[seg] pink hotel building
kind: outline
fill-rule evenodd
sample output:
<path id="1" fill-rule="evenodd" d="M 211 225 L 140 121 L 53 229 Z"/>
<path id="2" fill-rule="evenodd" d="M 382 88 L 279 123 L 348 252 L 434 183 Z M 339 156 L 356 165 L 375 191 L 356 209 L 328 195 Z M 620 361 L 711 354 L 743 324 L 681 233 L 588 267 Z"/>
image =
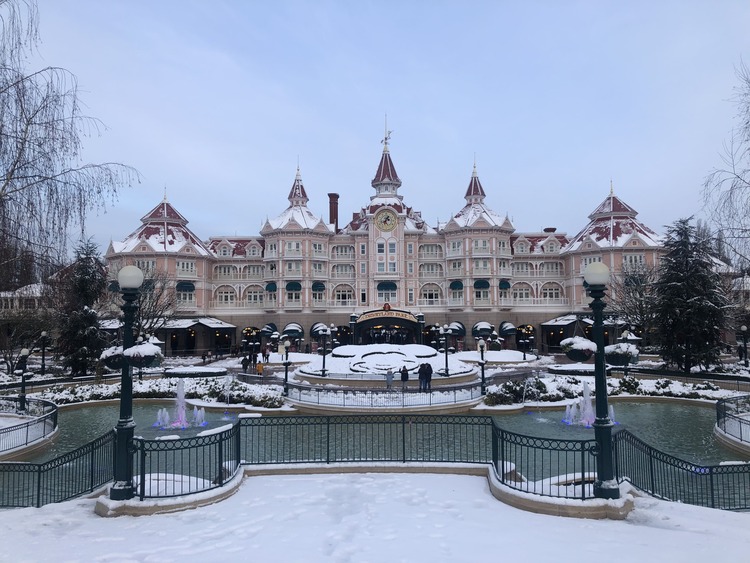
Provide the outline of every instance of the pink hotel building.
<path id="1" fill-rule="evenodd" d="M 298 347 L 317 346 L 320 327 L 335 325 L 335 337 L 340 343 L 397 342 L 434 342 L 439 338 L 437 326 L 449 325 L 451 346 L 474 348 L 474 337 L 503 336 L 505 346 L 554 350 L 563 337 L 571 336 L 582 315 L 589 314 L 582 273 L 588 263 L 602 260 L 616 277 L 630 266 L 656 263 L 662 248 L 659 235 L 637 220 L 637 212 L 611 191 L 589 216 L 589 223 L 572 238 L 549 227 L 541 232 L 517 232 L 507 216 L 502 216 L 485 206 L 485 192 L 474 167 L 464 198 L 466 204 L 447 222 L 430 226 L 418 212 L 404 203 L 387 139 L 372 184 L 374 195 L 346 224 L 339 223 L 338 194 L 329 194 L 329 217 L 325 219 L 311 213 L 299 168 L 288 196 L 288 207 L 274 219 L 266 221 L 258 235 L 199 238 L 188 227 L 188 222 L 166 198 L 141 219 L 141 225 L 123 240 L 110 242 L 106 258 L 112 278 L 126 264 L 167 272 L 178 303 L 174 316 L 159 332 L 169 353 L 199 353 L 203 350 L 238 348 L 278 333 Z"/>

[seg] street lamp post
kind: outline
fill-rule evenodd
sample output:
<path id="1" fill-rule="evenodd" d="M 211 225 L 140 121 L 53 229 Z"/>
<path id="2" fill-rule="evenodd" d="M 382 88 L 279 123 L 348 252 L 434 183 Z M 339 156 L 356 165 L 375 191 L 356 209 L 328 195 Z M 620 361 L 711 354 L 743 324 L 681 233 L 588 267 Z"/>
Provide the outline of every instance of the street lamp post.
<path id="1" fill-rule="evenodd" d="M 747 353 L 747 330 L 748 330 L 746 325 L 742 325 L 741 328 L 743 343 L 743 348 L 744 366 L 747 367 L 749 365 Z"/>
<path id="2" fill-rule="evenodd" d="M 326 371 L 325 364 L 327 349 L 326 350 L 327 340 L 328 336 L 331 334 L 331 330 L 327 326 L 320 330 L 320 334 L 322 338 L 322 361 L 321 376 L 324 377 L 326 376 Z"/>
<path id="3" fill-rule="evenodd" d="M 478 346 L 480 351 L 480 356 L 481 378 L 481 394 L 483 397 L 486 393 L 485 372 L 485 366 L 484 353 L 486 344 L 484 340 L 480 338 L 478 342 Z"/>
<path id="4" fill-rule="evenodd" d="M 47 332 L 42 330 L 40 339 L 41 353 L 41 369 L 40 374 L 43 378 L 46 372 L 45 351 L 47 340 Z"/>
<path id="5" fill-rule="evenodd" d="M 133 474 L 133 452 L 131 447 L 135 426 L 132 414 L 132 381 L 131 368 L 127 361 L 123 361 L 121 371 L 121 387 L 120 414 L 118 422 L 115 428 L 115 438 L 114 483 L 110 491 L 110 499 L 115 500 L 126 500 L 134 497 Z M 134 345 L 133 328 L 133 323 L 138 306 L 136 302 L 144 278 L 143 273 L 138 267 L 132 265 L 123 267 L 118 274 L 118 281 L 124 302 L 121 308 L 123 312 L 123 351 Z"/>
<path id="6" fill-rule="evenodd" d="M 19 395 L 19 411 L 26 411 L 26 379 L 25 375 L 27 367 L 27 363 L 30 352 L 26 347 L 20 350 L 18 362 L 16 364 L 16 370 L 21 370 L 21 387 Z"/>
<path id="7" fill-rule="evenodd" d="M 443 327 L 440 327 L 439 332 L 441 336 L 441 343 L 443 344 L 445 360 L 444 374 L 446 377 L 449 376 L 448 358 L 449 336 L 452 331 L 446 323 Z"/>
<path id="8" fill-rule="evenodd" d="M 609 417 L 604 350 L 604 339 L 603 310 L 606 306 L 603 300 L 606 290 L 606 285 L 609 281 L 609 268 L 601 262 L 593 262 L 587 266 L 583 277 L 588 287 L 588 292 L 592 299 L 590 306 L 594 314 L 593 336 L 596 345 L 595 364 L 595 420 L 593 424 L 597 446 L 597 478 L 594 484 L 594 496 L 598 498 L 615 499 L 620 497 L 619 487 L 614 477 L 613 463 L 612 432 L 613 423 Z"/>
<path id="9" fill-rule="evenodd" d="M 290 363 L 289 360 L 289 348 L 291 344 L 289 340 L 285 340 L 282 345 L 284 349 L 285 358 L 283 363 L 284 367 L 284 385 L 283 392 L 284 396 L 288 396 L 288 371 Z"/>

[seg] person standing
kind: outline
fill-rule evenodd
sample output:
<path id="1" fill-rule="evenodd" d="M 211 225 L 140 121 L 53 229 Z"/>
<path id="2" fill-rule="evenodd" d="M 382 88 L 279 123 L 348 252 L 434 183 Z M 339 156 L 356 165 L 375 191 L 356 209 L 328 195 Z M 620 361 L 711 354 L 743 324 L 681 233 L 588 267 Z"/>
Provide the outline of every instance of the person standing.
<path id="1" fill-rule="evenodd" d="M 243 373 L 247 373 L 249 365 L 250 365 L 250 360 L 246 355 L 242 360 L 241 362 L 243 371 Z"/>
<path id="2" fill-rule="evenodd" d="M 389 368 L 387 371 L 385 376 L 386 380 L 386 388 L 387 390 L 391 390 L 394 377 L 393 371 Z"/>
<path id="3" fill-rule="evenodd" d="M 426 363 L 421 363 L 418 370 L 419 386 L 419 391 L 421 392 L 425 390 L 426 382 Z"/>
<path id="4" fill-rule="evenodd" d="M 256 372 L 258 376 L 263 376 L 263 364 L 262 362 L 258 362 L 256 366 Z"/>
<path id="5" fill-rule="evenodd" d="M 425 371 L 425 391 L 431 392 L 431 382 L 433 371 L 431 364 L 427 363 L 424 365 L 426 366 Z"/>
<path id="6" fill-rule="evenodd" d="M 409 375 L 407 367 L 403 365 L 400 371 L 402 386 L 402 391 L 408 390 L 407 389 Z"/>

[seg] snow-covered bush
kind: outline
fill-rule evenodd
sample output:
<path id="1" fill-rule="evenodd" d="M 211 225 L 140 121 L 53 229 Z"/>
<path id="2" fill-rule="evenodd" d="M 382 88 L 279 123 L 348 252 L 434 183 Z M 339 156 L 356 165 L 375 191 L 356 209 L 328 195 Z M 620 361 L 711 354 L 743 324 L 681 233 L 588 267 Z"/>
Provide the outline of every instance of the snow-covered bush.
<path id="1" fill-rule="evenodd" d="M 635 345 L 630 343 L 621 342 L 613 345 L 605 346 L 604 350 L 605 354 L 605 359 L 608 364 L 622 366 L 637 362 L 639 351 Z"/>

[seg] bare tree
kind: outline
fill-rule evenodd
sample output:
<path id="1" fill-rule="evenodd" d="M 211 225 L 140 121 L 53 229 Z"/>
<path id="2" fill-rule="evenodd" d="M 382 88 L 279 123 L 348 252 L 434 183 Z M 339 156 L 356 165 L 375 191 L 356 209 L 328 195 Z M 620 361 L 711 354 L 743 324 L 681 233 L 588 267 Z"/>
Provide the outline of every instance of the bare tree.
<path id="1" fill-rule="evenodd" d="M 20 357 L 20 353 L 23 348 L 33 349 L 35 343 L 39 341 L 42 331 L 48 329 L 48 320 L 40 310 L 34 309 L 17 308 L 12 310 L 4 310 L 0 316 L 0 355 L 8 374 L 12 374 Z"/>
<path id="2" fill-rule="evenodd" d="M 58 262 L 66 246 L 67 232 L 76 225 L 83 231 L 87 213 L 115 199 L 118 189 L 139 176 L 134 169 L 117 163 L 86 164 L 81 161 L 83 137 L 102 132 L 104 128 L 99 121 L 81 113 L 76 77 L 66 69 L 52 66 L 30 71 L 25 67 L 38 42 L 38 14 L 35 0 L 0 0 L 0 24 L 3 28 L 0 43 L 0 241 L 10 245 L 33 250 L 38 259 L 50 258 Z"/>
<path id="3" fill-rule="evenodd" d="M 632 326 L 637 326 L 642 330 L 643 344 L 648 345 L 654 332 L 656 312 L 655 304 L 655 284 L 658 278 L 658 271 L 656 266 L 638 265 L 625 268 L 621 275 L 612 278 L 610 298 L 611 308 L 620 312 L 620 319 Z"/>
<path id="4" fill-rule="evenodd" d="M 179 306 L 177 299 L 174 282 L 166 272 L 159 270 L 144 271 L 144 281 L 139 291 L 138 308 L 134 325 L 139 332 L 147 335 L 151 335 L 164 326 L 174 315 Z M 99 310 L 107 310 L 110 314 L 119 315 L 119 308 L 121 301 L 117 284 L 110 285 L 110 290 L 100 303 Z"/>
<path id="5" fill-rule="evenodd" d="M 734 100 L 738 108 L 739 126 L 733 130 L 731 137 L 724 145 L 722 157 L 723 165 L 711 171 L 705 179 L 703 194 L 707 209 L 726 250 L 736 256 L 739 267 L 745 269 L 750 261 L 750 70 L 743 62 L 737 70 L 737 74 L 740 84 L 736 87 Z"/>

